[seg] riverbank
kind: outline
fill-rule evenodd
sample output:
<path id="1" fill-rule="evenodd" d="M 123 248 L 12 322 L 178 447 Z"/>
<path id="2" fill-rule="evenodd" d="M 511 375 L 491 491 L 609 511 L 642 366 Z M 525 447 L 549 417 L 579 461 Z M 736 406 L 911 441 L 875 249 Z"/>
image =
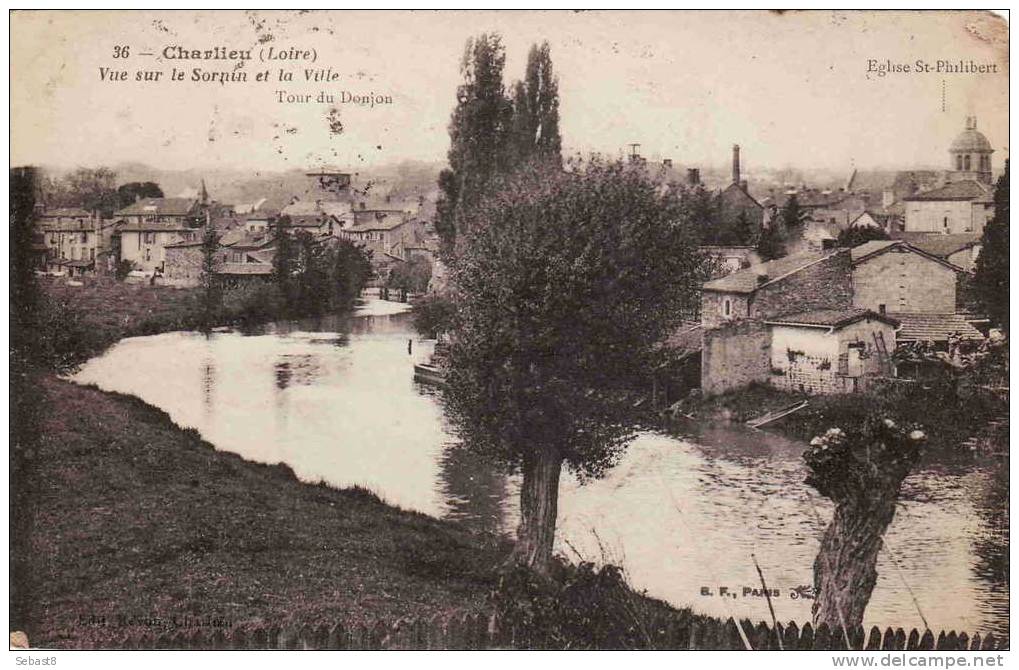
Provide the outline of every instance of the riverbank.
<path id="1" fill-rule="evenodd" d="M 305 624 L 431 614 L 478 609 L 494 585 L 494 569 L 507 551 L 495 538 L 472 534 L 448 523 L 392 507 L 361 488 L 341 490 L 299 482 L 287 466 L 263 466 L 215 449 L 192 430 L 179 429 L 166 414 L 133 398 L 76 385 L 45 374 L 38 381 L 43 405 L 33 479 L 34 528 L 28 547 L 30 566 L 28 630 L 32 642 L 50 646 L 113 645 L 123 635 L 150 632 L 162 622 L 191 620 L 199 625 L 256 626 L 265 622 Z"/>
<path id="2" fill-rule="evenodd" d="M 864 393 L 821 396 L 808 396 L 777 390 L 761 384 L 753 384 L 743 389 L 707 398 L 690 398 L 678 403 L 673 414 L 677 422 L 692 419 L 741 423 L 803 400 L 809 401 L 807 407 L 767 425 L 766 429 L 806 442 L 833 427 L 860 425 L 868 417 L 876 414 L 890 417 L 899 422 L 916 424 L 926 432 L 932 449 L 955 450 L 977 438 L 981 439 L 988 450 L 1008 454 L 1008 426 L 996 422 L 1008 416 L 1008 401 L 971 388 L 950 389 L 946 386 L 902 383 Z"/>

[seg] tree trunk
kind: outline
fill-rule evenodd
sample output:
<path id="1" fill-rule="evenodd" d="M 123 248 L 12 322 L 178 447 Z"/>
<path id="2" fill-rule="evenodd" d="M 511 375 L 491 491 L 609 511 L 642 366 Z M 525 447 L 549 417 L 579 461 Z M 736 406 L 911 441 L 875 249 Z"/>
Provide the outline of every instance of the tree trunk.
<path id="1" fill-rule="evenodd" d="M 526 458 L 523 465 L 523 480 L 520 496 L 521 519 L 516 544 L 510 560 L 514 563 L 528 568 L 540 574 L 548 574 L 551 564 L 557 515 L 558 489 L 563 457 L 555 449 L 540 448 Z"/>
<path id="2" fill-rule="evenodd" d="M 814 585 L 817 598 L 813 606 L 814 624 L 826 623 L 832 628 L 839 626 L 850 628 L 862 625 L 863 617 L 877 579 L 876 563 L 882 544 L 882 537 L 892 519 L 895 509 L 895 497 L 864 510 L 853 505 L 838 505 L 831 523 L 825 531 L 814 565 Z"/>
<path id="3" fill-rule="evenodd" d="M 926 438 L 922 431 L 903 429 L 888 419 L 871 418 L 849 435 L 836 428 L 811 441 L 811 448 L 803 455 L 811 472 L 806 482 L 835 503 L 834 517 L 824 534 L 814 565 L 815 602 L 813 606 L 814 624 L 851 629 L 860 626 L 877 578 L 876 562 L 883 543 L 882 538 L 893 518 L 902 483 L 919 458 L 920 447 Z"/>

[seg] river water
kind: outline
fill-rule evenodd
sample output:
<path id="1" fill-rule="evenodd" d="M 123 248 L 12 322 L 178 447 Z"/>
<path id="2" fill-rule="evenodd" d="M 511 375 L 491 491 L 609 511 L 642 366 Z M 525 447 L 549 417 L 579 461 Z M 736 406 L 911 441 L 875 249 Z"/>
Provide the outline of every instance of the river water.
<path id="1" fill-rule="evenodd" d="M 485 530 L 511 535 L 516 524 L 518 483 L 478 461 L 452 438 L 436 390 L 413 381 L 412 366 L 430 355 L 430 344 L 415 337 L 404 305 L 371 300 L 354 315 L 266 325 L 252 332 L 176 333 L 126 339 L 84 366 L 73 380 L 136 396 L 166 411 L 179 425 L 194 427 L 216 447 L 264 463 L 287 462 L 302 480 L 339 486 L 364 485 L 390 503 Z M 832 507 L 804 484 L 803 444 L 765 431 L 692 424 L 677 434 L 640 434 L 606 478 L 580 485 L 567 475 L 562 481 L 557 536 L 558 550 L 569 558 L 621 564 L 634 586 L 675 605 L 718 616 L 770 618 L 751 555 L 755 555 L 770 588 L 779 592 L 773 602 L 780 620 L 810 621 L 810 600 L 796 590 L 812 583 L 812 564 Z M 932 628 L 1008 635 L 1008 465 L 967 455 L 929 457 L 908 480 L 878 565 L 879 577 L 866 617 L 868 625 L 923 628 L 923 615 Z"/>

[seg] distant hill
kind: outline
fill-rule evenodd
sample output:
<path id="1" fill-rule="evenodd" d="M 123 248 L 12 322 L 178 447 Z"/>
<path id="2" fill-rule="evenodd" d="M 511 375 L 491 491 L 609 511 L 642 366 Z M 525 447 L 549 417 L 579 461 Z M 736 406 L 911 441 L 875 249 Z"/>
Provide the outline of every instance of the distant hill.
<path id="1" fill-rule="evenodd" d="M 220 202 L 239 205 L 255 202 L 265 197 L 272 204 L 285 205 L 292 196 L 306 193 L 313 182 L 300 168 L 281 172 L 265 172 L 223 169 L 217 170 L 167 170 L 141 163 L 131 162 L 110 166 L 117 174 L 117 184 L 150 181 L 157 183 L 167 197 L 196 195 L 203 178 L 210 197 Z M 410 201 L 423 197 L 433 202 L 438 192 L 437 179 L 443 164 L 418 161 L 405 161 L 393 165 L 353 172 L 352 189 L 372 202 L 381 201 L 388 197 L 395 202 Z M 50 174 L 56 176 L 70 171 L 47 169 Z"/>

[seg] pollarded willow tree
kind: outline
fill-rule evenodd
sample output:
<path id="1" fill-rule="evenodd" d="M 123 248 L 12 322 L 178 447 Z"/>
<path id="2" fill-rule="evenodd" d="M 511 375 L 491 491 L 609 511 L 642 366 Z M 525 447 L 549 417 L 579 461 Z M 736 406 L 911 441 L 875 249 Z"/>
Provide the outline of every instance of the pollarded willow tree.
<path id="1" fill-rule="evenodd" d="M 651 178 L 642 167 L 596 161 L 562 167 L 534 162 L 500 181 L 467 215 L 462 254 L 450 273 L 458 304 L 449 352 L 446 397 L 450 418 L 468 447 L 522 475 L 520 529 L 512 561 L 546 574 L 551 566 L 560 476 L 563 464 L 583 479 L 600 476 L 611 466 L 637 431 L 652 372 L 665 355 L 658 345 L 697 299 L 697 289 L 703 280 L 703 262 L 676 190 Z"/>
<path id="2" fill-rule="evenodd" d="M 894 516 L 902 484 L 919 459 L 926 437 L 918 428 L 900 426 L 889 418 L 871 417 L 862 425 L 848 432 L 835 428 L 813 439 L 804 457 L 810 472 L 805 482 L 835 503 L 834 515 L 822 538 L 820 549 L 814 565 L 815 602 L 813 608 L 815 626 L 825 622 L 830 627 L 856 628 L 861 624 L 877 578 L 876 566 L 884 535 Z"/>

